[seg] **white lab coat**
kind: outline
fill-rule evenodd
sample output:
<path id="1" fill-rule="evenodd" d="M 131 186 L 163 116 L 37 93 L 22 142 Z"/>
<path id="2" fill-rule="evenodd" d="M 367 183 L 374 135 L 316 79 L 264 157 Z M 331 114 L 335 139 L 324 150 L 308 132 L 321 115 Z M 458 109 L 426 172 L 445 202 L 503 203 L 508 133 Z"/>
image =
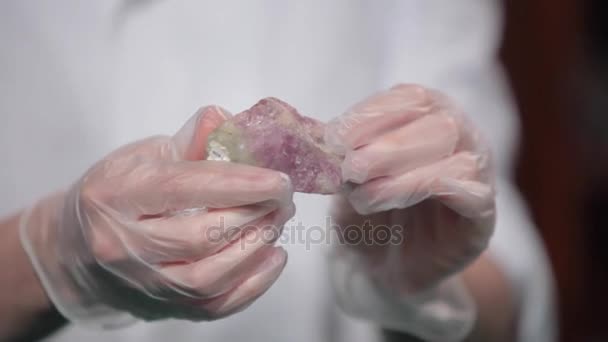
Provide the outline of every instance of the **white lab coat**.
<path id="1" fill-rule="evenodd" d="M 120 0 L 89 1 L 67 0 L 5 0 L 0 7 L 0 215 L 25 206 L 46 193 L 71 183 L 102 155 L 127 142 L 153 134 L 172 134 L 200 105 L 219 104 L 238 113 L 264 96 L 276 96 L 290 103 L 306 114 L 326 121 L 342 112 L 345 108 L 373 92 L 399 82 L 415 82 L 443 90 L 460 102 L 491 142 L 498 160 L 499 179 L 498 228 L 491 249 L 511 279 L 522 302 L 521 341 L 551 341 L 551 283 L 544 255 L 518 195 L 508 183 L 511 155 L 516 137 L 517 123 L 510 97 L 494 57 L 500 36 L 501 16 L 496 0 L 333 0 L 282 1 Z M 336 308 L 329 284 L 323 246 L 289 242 L 284 244 L 290 256 L 287 268 L 273 287 L 246 311 L 216 322 L 193 323 L 174 321 L 140 324 L 124 330 L 105 333 L 91 332 L 70 325 L 49 341 L 331 341 L 373 341 L 379 339 L 375 325 L 347 317 Z M 300 195 L 296 196 L 297 216 L 291 221 L 311 225 L 322 224 L 327 208 L 327 198 Z"/>

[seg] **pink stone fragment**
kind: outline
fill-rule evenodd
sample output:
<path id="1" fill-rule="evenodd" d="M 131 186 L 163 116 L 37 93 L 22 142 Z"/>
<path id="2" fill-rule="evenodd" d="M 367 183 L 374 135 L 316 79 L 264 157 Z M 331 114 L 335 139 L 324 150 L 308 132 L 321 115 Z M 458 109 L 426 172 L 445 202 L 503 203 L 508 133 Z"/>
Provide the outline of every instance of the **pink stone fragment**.
<path id="1" fill-rule="evenodd" d="M 215 130 L 209 137 L 207 147 L 209 160 L 223 160 L 273 169 L 290 175 L 295 191 L 309 193 L 330 194 L 339 191 L 341 184 L 341 171 L 340 167 L 343 157 L 330 151 L 324 141 L 325 124 L 317 120 L 300 115 L 295 108 L 276 98 L 265 98 L 251 108 L 232 117 Z"/>

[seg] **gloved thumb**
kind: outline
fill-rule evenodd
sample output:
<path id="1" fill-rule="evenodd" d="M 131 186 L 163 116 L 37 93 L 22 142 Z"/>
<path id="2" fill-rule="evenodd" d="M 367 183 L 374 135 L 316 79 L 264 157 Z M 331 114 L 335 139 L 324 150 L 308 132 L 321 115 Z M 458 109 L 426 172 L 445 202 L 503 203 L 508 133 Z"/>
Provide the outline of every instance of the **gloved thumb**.
<path id="1" fill-rule="evenodd" d="M 172 138 L 174 144 L 181 160 L 204 160 L 206 157 L 206 145 L 208 135 L 213 131 L 231 116 L 230 112 L 218 106 L 213 105 L 200 108 L 182 127 Z"/>

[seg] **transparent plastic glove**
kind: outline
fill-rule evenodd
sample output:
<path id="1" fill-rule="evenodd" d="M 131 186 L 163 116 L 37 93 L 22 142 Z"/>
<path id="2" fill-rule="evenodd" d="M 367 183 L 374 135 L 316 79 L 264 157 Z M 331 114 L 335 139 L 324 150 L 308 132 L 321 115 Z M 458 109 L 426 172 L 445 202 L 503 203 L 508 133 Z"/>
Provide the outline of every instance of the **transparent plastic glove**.
<path id="1" fill-rule="evenodd" d="M 124 146 L 97 163 L 67 192 L 44 199 L 23 215 L 21 223 L 22 242 L 51 300 L 68 319 L 94 327 L 112 328 L 127 324 L 138 318 L 148 320 L 175 318 L 194 320 L 210 320 L 220 318 L 242 310 L 267 290 L 279 275 L 286 263 L 286 251 L 273 245 L 284 223 L 294 214 L 291 184 L 286 176 L 275 171 L 236 164 L 203 160 L 207 135 L 230 114 L 217 107 L 202 108 L 174 137 L 153 137 Z"/>
<path id="2" fill-rule="evenodd" d="M 495 217 L 494 192 L 491 177 L 489 150 L 462 112 L 440 93 L 414 85 L 398 85 L 389 90 L 373 96 L 354 106 L 348 113 L 328 124 L 327 137 L 333 147 L 346 155 L 342 170 L 347 190 L 334 201 L 333 216 L 340 229 L 359 227 L 363 230 L 390 229 L 391 241 L 374 241 L 373 237 L 362 242 L 347 239 L 335 249 L 332 258 L 334 282 L 340 304 L 351 313 L 373 320 L 387 328 L 407 332 L 429 340 L 459 340 L 467 334 L 475 317 L 475 306 L 455 275 L 485 250 L 493 230 Z"/>

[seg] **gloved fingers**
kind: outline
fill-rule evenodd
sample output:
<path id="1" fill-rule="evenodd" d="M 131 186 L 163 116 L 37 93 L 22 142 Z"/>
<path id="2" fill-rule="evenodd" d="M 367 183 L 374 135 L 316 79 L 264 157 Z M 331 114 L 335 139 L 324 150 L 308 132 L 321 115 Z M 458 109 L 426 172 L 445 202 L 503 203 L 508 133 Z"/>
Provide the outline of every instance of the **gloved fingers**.
<path id="1" fill-rule="evenodd" d="M 105 203 L 115 210 L 134 219 L 169 215 L 179 211 L 200 208 L 225 208 L 270 201 L 282 203 L 292 201 L 293 191 L 289 177 L 277 171 L 250 166 L 216 161 L 181 162 L 153 163 L 143 163 L 132 169 L 126 176 L 95 181 L 91 179 L 81 185 L 80 202 L 84 205 L 90 205 L 94 211 L 99 202 Z"/>
<path id="2" fill-rule="evenodd" d="M 218 106 L 207 106 L 198 110 L 173 137 L 159 135 L 139 140 L 121 147 L 111 153 L 99 163 L 105 167 L 94 168 L 98 171 L 105 172 L 111 168 L 111 174 L 122 174 L 140 163 L 161 160 L 169 161 L 186 160 L 201 160 L 205 158 L 207 136 L 224 121 L 231 116 L 230 112 Z"/>
<path id="3" fill-rule="evenodd" d="M 446 179 L 469 180 L 477 180 L 483 166 L 482 157 L 469 152 L 461 152 L 435 163 L 424 166 L 398 176 L 383 177 L 375 179 L 361 185 L 356 185 L 347 195 L 348 200 L 356 211 L 363 215 L 393 209 L 403 209 L 414 205 L 432 196 L 439 190 L 438 185 L 439 180 Z"/>
<path id="4" fill-rule="evenodd" d="M 232 290 L 220 296 L 209 301 L 204 304 L 205 311 L 213 313 L 211 318 L 218 319 L 236 313 L 245 309 L 269 289 L 279 276 L 286 265 L 287 259 L 287 253 L 282 247 L 271 247 L 266 250 L 268 255 L 264 257 L 263 262 L 259 263 L 250 276 Z"/>
<path id="5" fill-rule="evenodd" d="M 459 128 L 460 135 L 457 148 L 456 149 L 457 152 L 466 151 L 470 151 L 479 154 L 488 154 L 489 152 L 488 143 L 479 130 L 477 130 L 466 114 L 454 101 L 444 94 L 438 91 L 431 91 L 433 92 L 433 96 L 436 108 L 442 108 L 450 113 Z"/>
<path id="6" fill-rule="evenodd" d="M 459 128 L 453 117 L 446 115 L 428 115 L 401 127 L 395 129 L 377 138 L 369 144 L 358 149 L 347 152 L 342 167 L 343 180 L 360 184 L 377 177 L 397 175 L 431 163 L 449 156 L 455 151 L 459 138 Z"/>
<path id="7" fill-rule="evenodd" d="M 240 237 L 215 254 L 193 263 L 182 265 L 176 265 L 163 268 L 161 272 L 174 282 L 193 293 L 193 297 L 204 298 L 211 298 L 222 294 L 237 286 L 243 280 L 243 276 L 248 274 L 247 270 L 253 268 L 261 262 L 265 255 L 262 251 L 272 246 L 279 237 L 285 222 L 292 217 L 295 211 L 295 206 L 291 205 L 272 212 L 256 222 L 252 223 L 250 229 L 242 231 Z"/>
<path id="8" fill-rule="evenodd" d="M 180 160 L 188 160 L 192 161 L 199 160 L 204 160 L 206 157 L 206 148 L 207 138 L 210 133 L 218 127 L 226 120 L 231 117 L 231 113 L 223 108 L 216 106 L 207 106 L 199 109 L 172 138 Z"/>
<path id="9" fill-rule="evenodd" d="M 436 186 L 434 197 L 438 199 L 445 205 L 457 213 L 464 217 L 481 221 L 491 225 L 495 219 L 495 191 L 491 185 L 471 180 L 446 179 L 440 179 Z"/>
<path id="10" fill-rule="evenodd" d="M 345 151 L 358 148 L 368 143 L 378 136 L 417 119 L 426 114 L 430 113 L 432 109 L 432 102 L 431 93 L 423 87 L 412 85 L 401 85 L 374 95 L 351 108 L 347 113 L 329 122 L 327 128 L 325 138 L 327 144 L 337 151 Z"/>
<path id="11" fill-rule="evenodd" d="M 278 204 L 274 202 L 265 202 L 267 203 L 222 209 L 207 210 L 203 209 L 189 212 L 181 212 L 169 217 L 154 218 L 141 221 L 137 226 L 138 234 L 143 241 L 141 251 L 137 254 L 145 261 L 153 264 L 162 263 L 173 263 L 183 261 L 192 261 L 199 260 L 215 253 L 239 236 L 240 232 L 245 229 L 251 224 L 277 209 Z"/>

